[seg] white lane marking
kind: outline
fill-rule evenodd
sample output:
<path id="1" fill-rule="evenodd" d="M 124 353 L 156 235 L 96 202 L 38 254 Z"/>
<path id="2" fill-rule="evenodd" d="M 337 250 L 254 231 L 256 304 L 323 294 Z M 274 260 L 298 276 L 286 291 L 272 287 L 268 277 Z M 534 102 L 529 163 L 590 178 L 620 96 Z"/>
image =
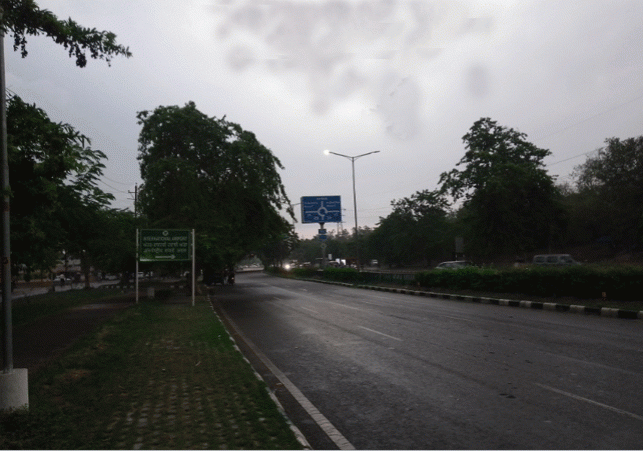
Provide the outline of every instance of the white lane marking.
<path id="1" fill-rule="evenodd" d="M 621 373 L 632 376 L 639 376 L 640 372 L 633 371 L 608 365 L 598 363 L 572 357 L 560 355 L 556 353 L 547 351 L 542 351 L 548 354 L 553 356 L 556 358 L 568 360 L 579 363 L 585 365 L 597 367 L 606 369 L 610 371 L 620 372 Z"/>
<path id="2" fill-rule="evenodd" d="M 638 415 L 627 411 L 586 398 L 570 393 L 548 386 L 543 384 L 535 383 L 535 385 L 550 391 L 582 401 L 605 408 L 614 412 L 631 417 L 640 421 L 643 421 L 643 416 Z"/>
<path id="3" fill-rule="evenodd" d="M 471 322 L 475 322 L 475 321 L 462 318 L 456 317 L 445 315 L 440 315 L 440 316 L 456 320 L 463 321 Z"/>
<path id="4" fill-rule="evenodd" d="M 363 309 L 356 307 L 354 307 L 339 303 L 331 301 L 327 301 L 326 303 L 327 303 L 339 306 L 350 309 L 361 311 L 363 311 Z"/>
<path id="5" fill-rule="evenodd" d="M 320 313 L 315 310 L 302 306 L 299 307 L 305 310 L 309 311 L 316 314 Z"/>
<path id="6" fill-rule="evenodd" d="M 371 332 L 377 334 L 396 340 L 401 341 L 403 341 L 403 339 L 386 334 L 378 331 L 361 326 L 357 326 L 360 328 Z"/>
<path id="7" fill-rule="evenodd" d="M 244 335 L 223 309 L 220 310 L 236 333 L 240 336 L 256 355 L 270 370 L 280 381 L 284 386 L 307 412 L 311 417 L 337 446 L 341 450 L 354 450 L 355 448 L 332 424 L 305 396 L 267 357 Z"/>

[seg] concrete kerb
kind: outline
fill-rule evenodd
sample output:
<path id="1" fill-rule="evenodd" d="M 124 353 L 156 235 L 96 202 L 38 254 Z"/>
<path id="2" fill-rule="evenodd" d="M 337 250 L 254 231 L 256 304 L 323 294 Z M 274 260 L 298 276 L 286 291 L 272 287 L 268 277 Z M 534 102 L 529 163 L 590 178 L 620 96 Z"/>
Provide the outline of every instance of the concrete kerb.
<path id="1" fill-rule="evenodd" d="M 316 279 L 301 279 L 303 280 L 321 283 L 339 285 L 349 287 L 404 294 L 437 298 L 448 300 L 456 300 L 477 303 L 516 307 L 563 312 L 577 313 L 597 315 L 607 317 L 626 319 L 643 319 L 643 311 L 628 310 L 603 307 L 602 308 L 544 302 L 539 302 L 523 300 L 513 300 L 461 295 L 423 291 L 418 291 L 406 289 L 368 285 L 358 285 L 342 282 L 338 282 Z"/>

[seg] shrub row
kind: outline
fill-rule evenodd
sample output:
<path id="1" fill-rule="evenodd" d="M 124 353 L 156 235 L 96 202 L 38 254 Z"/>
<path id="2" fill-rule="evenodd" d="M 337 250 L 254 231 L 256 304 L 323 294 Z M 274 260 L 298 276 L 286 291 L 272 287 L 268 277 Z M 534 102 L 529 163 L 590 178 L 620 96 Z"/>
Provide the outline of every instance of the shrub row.
<path id="1" fill-rule="evenodd" d="M 295 277 L 304 278 L 311 278 L 317 276 L 319 270 L 315 268 L 309 267 L 305 268 L 295 268 L 291 270 L 291 272 Z"/>
<path id="2" fill-rule="evenodd" d="M 432 270 L 416 274 L 415 279 L 420 286 L 426 288 L 464 289 L 502 293 L 516 293 L 541 296 L 571 296 L 581 298 L 601 298 L 604 292 L 610 299 L 631 300 L 641 300 L 643 296 L 643 267 L 603 267 L 583 265 L 567 267 L 531 267 L 523 269 L 514 268 L 502 270 L 470 268 L 458 270 Z"/>

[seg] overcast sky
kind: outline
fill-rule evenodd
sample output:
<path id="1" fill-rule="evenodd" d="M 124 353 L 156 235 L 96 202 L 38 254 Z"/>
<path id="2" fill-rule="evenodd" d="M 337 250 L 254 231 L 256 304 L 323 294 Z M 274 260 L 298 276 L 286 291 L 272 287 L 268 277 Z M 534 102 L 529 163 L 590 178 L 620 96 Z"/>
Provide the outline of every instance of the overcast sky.
<path id="1" fill-rule="evenodd" d="M 372 226 L 389 213 L 391 200 L 407 197 L 420 190 L 437 188 L 440 173 L 453 169 L 464 154 L 462 138 L 475 121 L 485 116 L 528 135 L 528 140 L 553 153 L 546 161 L 549 172 L 568 182 L 573 169 L 610 137 L 628 138 L 643 135 L 643 1 L 490 1 L 298 0 L 148 0 L 36 0 L 63 20 L 70 17 L 83 26 L 115 32 L 119 43 L 130 47 L 133 58 L 116 57 L 109 68 L 104 61 L 90 60 L 86 68 L 78 69 L 63 48 L 44 37 L 29 37 L 25 60 L 5 41 L 7 88 L 46 111 L 53 120 L 69 123 L 92 140 L 92 145 L 109 156 L 101 188 L 116 195 L 115 208 L 131 207 L 135 184 L 141 183 L 137 154 L 137 111 L 194 101 L 204 114 L 229 120 L 254 133 L 283 163 L 282 180 L 293 205 L 303 196 L 341 195 L 345 228 L 354 227 L 350 160 L 322 153 L 324 149 L 351 156 L 380 150 L 355 161 L 359 226 Z M 317 233 L 318 225 L 297 223 L 296 231 L 307 238 Z"/>

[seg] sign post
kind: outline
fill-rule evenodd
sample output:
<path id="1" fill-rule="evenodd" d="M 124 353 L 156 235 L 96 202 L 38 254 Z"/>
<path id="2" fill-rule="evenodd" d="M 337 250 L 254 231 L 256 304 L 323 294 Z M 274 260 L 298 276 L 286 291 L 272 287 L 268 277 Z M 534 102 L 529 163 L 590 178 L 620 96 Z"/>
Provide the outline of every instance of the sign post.
<path id="1" fill-rule="evenodd" d="M 195 238 L 194 229 L 190 230 L 186 229 L 140 229 L 140 241 L 137 233 L 137 252 L 138 256 L 137 261 L 136 283 L 137 299 L 138 297 L 138 262 L 158 262 L 169 261 L 173 262 L 182 261 L 192 261 L 192 304 L 194 307 L 195 301 L 195 259 L 194 246 Z"/>
<path id="2" fill-rule="evenodd" d="M 321 242 L 322 258 L 322 267 L 325 267 L 326 263 L 325 255 L 327 234 L 324 224 L 328 222 L 341 222 L 341 200 L 340 196 L 305 196 L 301 198 L 302 223 L 317 223 L 321 226 L 318 232 L 318 238 Z"/>

